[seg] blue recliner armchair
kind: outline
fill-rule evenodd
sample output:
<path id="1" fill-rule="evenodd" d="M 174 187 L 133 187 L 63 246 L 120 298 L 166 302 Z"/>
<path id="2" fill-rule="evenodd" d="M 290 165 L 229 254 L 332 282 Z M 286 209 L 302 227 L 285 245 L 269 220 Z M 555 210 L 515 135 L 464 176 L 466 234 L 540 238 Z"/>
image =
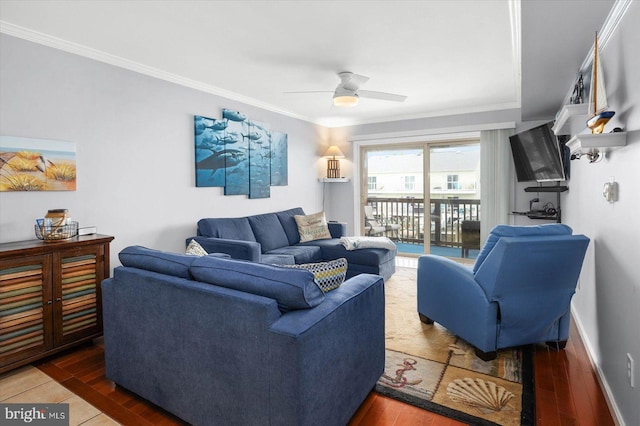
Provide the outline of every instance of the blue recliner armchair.
<path id="1" fill-rule="evenodd" d="M 549 224 L 537 226 L 496 226 L 491 232 L 472 269 L 446 258 L 432 255 L 420 256 L 418 263 L 418 312 L 422 322 L 431 324 L 435 321 L 474 346 L 479 357 L 484 360 L 494 359 L 498 349 L 540 342 L 544 342 L 556 349 L 563 349 L 568 338 L 570 321 L 570 302 L 575 290 L 589 239 L 583 235 L 572 235 L 571 227 L 561 224 Z"/>

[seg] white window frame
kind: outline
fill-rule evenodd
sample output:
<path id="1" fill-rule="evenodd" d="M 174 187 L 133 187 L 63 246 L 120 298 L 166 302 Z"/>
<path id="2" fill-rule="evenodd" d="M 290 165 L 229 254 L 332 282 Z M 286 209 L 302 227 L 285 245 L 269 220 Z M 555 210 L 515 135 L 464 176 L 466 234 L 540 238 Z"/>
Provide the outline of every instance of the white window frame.
<path id="1" fill-rule="evenodd" d="M 411 191 L 415 190 L 416 184 L 416 176 L 414 175 L 406 175 L 408 176 L 403 176 L 403 186 L 405 191 Z"/>
<path id="2" fill-rule="evenodd" d="M 447 189 L 450 190 L 459 190 L 460 188 L 459 175 L 457 174 L 447 174 Z"/>
<path id="3" fill-rule="evenodd" d="M 367 177 L 368 181 L 368 190 L 377 190 L 377 176 L 369 176 Z"/>

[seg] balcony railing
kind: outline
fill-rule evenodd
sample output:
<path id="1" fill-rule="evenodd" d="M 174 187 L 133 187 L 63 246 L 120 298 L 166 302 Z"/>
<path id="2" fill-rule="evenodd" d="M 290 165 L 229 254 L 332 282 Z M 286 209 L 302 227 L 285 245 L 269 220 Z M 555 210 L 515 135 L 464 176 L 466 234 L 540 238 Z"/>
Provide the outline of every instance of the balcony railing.
<path id="1" fill-rule="evenodd" d="M 431 199 L 430 204 L 431 221 L 430 226 L 431 246 L 461 247 L 461 227 L 463 221 L 480 221 L 480 199 Z M 384 224 L 392 223 L 401 224 L 397 235 L 387 235 L 392 239 L 402 242 L 420 244 L 424 243 L 425 223 L 425 204 L 423 198 L 376 198 L 367 199 L 367 204 L 372 206 L 376 217 Z"/>

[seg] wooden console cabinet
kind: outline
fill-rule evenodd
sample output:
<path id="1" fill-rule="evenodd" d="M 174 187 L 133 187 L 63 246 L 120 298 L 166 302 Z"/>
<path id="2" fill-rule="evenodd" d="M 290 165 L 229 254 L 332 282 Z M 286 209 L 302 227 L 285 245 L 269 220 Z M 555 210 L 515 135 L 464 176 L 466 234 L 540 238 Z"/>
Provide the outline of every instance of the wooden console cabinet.
<path id="1" fill-rule="evenodd" d="M 109 245 L 114 237 L 96 234 L 76 237 L 64 241 L 52 242 L 33 240 L 0 244 L 0 373 L 13 369 L 96 337 L 102 335 L 101 282 L 110 275 L 109 256 Z"/>

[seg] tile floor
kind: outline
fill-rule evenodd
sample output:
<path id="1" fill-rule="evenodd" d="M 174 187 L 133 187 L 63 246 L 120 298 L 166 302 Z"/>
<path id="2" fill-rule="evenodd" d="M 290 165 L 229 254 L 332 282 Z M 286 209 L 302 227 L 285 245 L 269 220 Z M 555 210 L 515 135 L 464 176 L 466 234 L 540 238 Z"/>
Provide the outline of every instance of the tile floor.
<path id="1" fill-rule="evenodd" d="M 418 260 L 418 256 L 396 256 L 396 266 L 399 267 L 413 268 L 417 268 Z M 457 262 L 467 266 L 472 266 L 475 262 L 476 258 L 449 258 Z"/>
<path id="2" fill-rule="evenodd" d="M 26 366 L 0 375 L 0 403 L 69 403 L 69 426 L 81 425 L 86 426 L 114 426 L 119 424 L 79 397 L 71 392 L 38 369 L 32 366 Z"/>
<path id="3" fill-rule="evenodd" d="M 396 266 L 399 267 L 413 268 L 417 268 L 417 262 L 418 258 L 416 257 L 415 257 L 396 256 Z"/>

